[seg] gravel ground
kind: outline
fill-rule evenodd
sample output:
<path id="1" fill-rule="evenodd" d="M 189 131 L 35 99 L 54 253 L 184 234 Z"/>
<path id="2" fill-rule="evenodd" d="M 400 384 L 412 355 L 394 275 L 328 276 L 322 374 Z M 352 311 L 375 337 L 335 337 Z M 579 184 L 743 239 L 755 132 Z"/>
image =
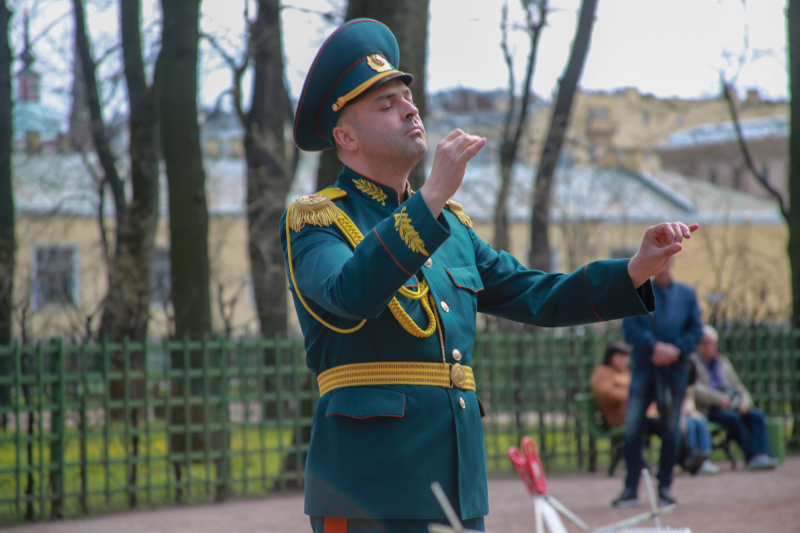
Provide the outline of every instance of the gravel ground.
<path id="1" fill-rule="evenodd" d="M 772 471 L 752 472 L 741 469 L 732 472 L 728 463 L 720 462 L 722 472 L 715 476 L 692 477 L 682 473 L 676 476 L 673 493 L 679 502 L 678 511 L 662 518 L 662 527 L 690 529 L 694 533 L 798 533 L 800 527 L 800 456 L 788 457 L 783 465 Z M 124 513 L 88 518 L 14 526 L 2 530 L 14 533 L 278 533 L 309 532 L 308 520 L 303 514 L 302 493 L 254 500 Z M 558 475 L 548 478 L 549 493 L 590 526 L 596 528 L 642 513 L 645 508 L 613 509 L 609 504 L 622 488 L 622 467 L 612 479 L 603 473 Z M 515 478 L 489 480 L 490 514 L 485 521 L 489 533 L 529 533 L 534 531 L 532 504 L 521 482 Z M 564 518 L 563 522 L 570 533 L 582 531 Z M 654 528 L 652 520 L 639 527 Z M 646 497 L 642 486 L 640 498 Z"/>

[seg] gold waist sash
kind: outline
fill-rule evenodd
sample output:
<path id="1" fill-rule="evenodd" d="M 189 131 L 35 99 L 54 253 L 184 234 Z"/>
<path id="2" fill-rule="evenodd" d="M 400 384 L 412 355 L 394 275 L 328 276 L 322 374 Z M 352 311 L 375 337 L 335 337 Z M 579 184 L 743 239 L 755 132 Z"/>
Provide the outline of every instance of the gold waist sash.
<path id="1" fill-rule="evenodd" d="M 375 363 L 361 363 L 338 366 L 324 371 L 317 378 L 320 395 L 323 395 L 333 389 L 343 387 L 369 385 L 426 385 L 447 388 L 456 387 L 465 390 L 476 391 L 473 371 L 470 367 L 459 364 L 396 362 L 377 362 Z"/>

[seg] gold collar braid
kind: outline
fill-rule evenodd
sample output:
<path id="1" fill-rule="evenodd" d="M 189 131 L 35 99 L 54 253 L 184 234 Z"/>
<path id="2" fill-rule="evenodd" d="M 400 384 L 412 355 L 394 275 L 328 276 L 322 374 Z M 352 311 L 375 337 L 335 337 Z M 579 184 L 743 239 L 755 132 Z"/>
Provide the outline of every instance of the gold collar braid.
<path id="1" fill-rule="evenodd" d="M 436 330 L 436 318 L 427 297 L 430 290 L 427 281 L 423 279 L 416 291 L 403 286 L 397 291 L 402 295 L 415 300 L 419 300 L 428 318 L 428 326 L 424 331 L 418 326 L 402 307 L 396 297 L 393 297 L 388 307 L 399 323 L 405 330 L 415 337 L 424 338 L 431 336 Z M 353 221 L 340 209 L 333 204 L 328 197 L 330 204 L 325 206 L 326 211 L 322 216 L 325 220 L 320 219 L 310 223 L 314 225 L 327 226 L 332 222 L 337 226 L 353 248 L 365 238 Z M 297 288 L 291 255 L 290 230 L 298 231 L 302 228 L 301 224 L 287 222 L 297 218 L 293 212 L 295 208 L 295 202 L 288 207 L 286 229 L 287 249 L 289 272 L 293 285 Z M 366 318 L 353 328 L 345 329 L 339 328 L 330 324 L 317 315 L 308 305 L 298 290 L 296 292 L 298 298 L 307 311 L 321 324 L 336 332 L 345 334 L 357 331 L 365 324 Z"/>

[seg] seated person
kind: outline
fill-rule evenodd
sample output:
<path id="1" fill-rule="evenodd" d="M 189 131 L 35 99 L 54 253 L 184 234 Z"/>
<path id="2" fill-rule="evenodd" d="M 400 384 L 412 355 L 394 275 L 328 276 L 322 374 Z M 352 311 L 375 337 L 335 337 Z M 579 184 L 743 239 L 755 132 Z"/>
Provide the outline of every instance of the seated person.
<path id="1" fill-rule="evenodd" d="M 680 424 L 682 433 L 695 455 L 707 457 L 700 465 L 698 470 L 689 472 L 693 475 L 698 472 L 704 474 L 717 474 L 721 469 L 711 461 L 710 457 L 712 450 L 712 438 L 706 418 L 696 407 L 694 396 L 694 383 L 696 379 L 696 370 L 691 366 L 689 380 L 681 410 Z"/>
<path id="2" fill-rule="evenodd" d="M 750 394 L 741 382 L 730 361 L 718 352 L 718 333 L 712 326 L 704 325 L 703 336 L 696 353 L 691 356 L 696 370 L 695 399 L 698 409 L 705 413 L 709 421 L 716 422 L 723 426 L 743 450 L 748 468 L 752 470 L 770 469 L 775 467 L 779 461 L 770 456 L 770 447 L 767 434 L 764 414 L 754 406 Z"/>
<path id="3" fill-rule="evenodd" d="M 624 422 L 631 380 L 631 372 L 628 367 L 630 358 L 630 350 L 626 343 L 619 341 L 611 341 L 607 347 L 602 362 L 594 368 L 590 377 L 590 387 L 596 403 L 607 425 L 611 428 L 624 426 Z M 679 463 L 686 470 L 693 474 L 697 473 L 708 456 L 699 450 L 693 450 L 684 434 L 681 440 Z M 650 405 L 645 422 L 645 436 L 658 435 L 660 426 L 655 405 Z"/>
<path id="4" fill-rule="evenodd" d="M 628 368 L 630 357 L 630 352 L 628 347 L 624 342 L 618 341 L 608 343 L 602 362 L 593 369 L 590 378 L 590 387 L 596 403 L 606 423 L 611 428 L 624 426 L 625 415 L 631 380 L 631 373 Z"/>

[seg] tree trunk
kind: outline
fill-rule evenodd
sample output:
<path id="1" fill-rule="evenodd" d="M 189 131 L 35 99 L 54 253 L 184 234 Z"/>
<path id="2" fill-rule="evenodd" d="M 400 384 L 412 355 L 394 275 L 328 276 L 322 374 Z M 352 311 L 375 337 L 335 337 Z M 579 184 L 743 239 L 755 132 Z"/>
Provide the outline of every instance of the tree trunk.
<path id="1" fill-rule="evenodd" d="M 540 0 L 536 2 L 521 1 L 526 12 L 525 30 L 529 38 L 529 48 L 524 79 L 520 96 L 516 97 L 516 84 L 513 63 L 513 54 L 508 44 L 508 35 L 513 25 L 508 21 L 508 4 L 504 3 L 502 11 L 502 37 L 501 46 L 508 72 L 508 107 L 504 120 L 499 157 L 500 163 L 500 182 L 496 202 L 494 221 L 494 236 L 492 244 L 495 250 L 508 250 L 510 245 L 507 200 L 511 188 L 512 172 L 515 165 L 527 120 L 529 103 L 532 96 L 532 80 L 535 69 L 538 46 L 542 31 L 546 25 L 549 8 L 548 0 Z M 501 320 L 493 325 L 495 318 L 486 323 L 495 329 L 507 330 L 511 327 L 510 321 Z"/>
<path id="2" fill-rule="evenodd" d="M 788 251 L 791 268 L 792 294 L 792 323 L 795 328 L 800 327 L 800 207 L 800 148 L 800 115 L 800 0 L 789 0 L 787 12 L 787 35 L 789 51 L 788 57 L 790 112 L 791 120 L 789 144 L 789 212 L 787 217 L 789 234 Z M 792 409 L 794 416 L 794 428 L 800 427 L 800 402 L 794 402 Z M 790 444 L 795 450 L 800 448 L 800 432 L 794 431 Z M 795 89 L 798 89 L 798 97 L 794 98 Z"/>
<path id="3" fill-rule="evenodd" d="M 0 346 L 9 345 L 13 336 L 13 290 L 14 286 L 16 245 L 15 230 L 15 213 L 11 172 L 12 134 L 12 107 L 11 74 L 12 55 L 9 43 L 9 24 L 12 14 L 4 1 L 0 7 Z M 11 406 L 11 387 L 3 384 L 0 388 L 0 407 Z M 10 358 L 0 359 L 0 375 L 11 375 L 12 364 Z M 7 419 L 4 413 L 0 418 L 0 431 L 5 431 Z"/>
<path id="4" fill-rule="evenodd" d="M 11 343 L 13 327 L 13 292 L 15 269 L 16 240 L 15 235 L 15 212 L 11 171 L 12 135 L 12 104 L 11 75 L 12 55 L 9 43 L 9 25 L 12 14 L 4 1 L 0 8 L 0 345 L 7 345 Z M 8 391 L 0 390 L 0 405 L 6 405 Z M 0 373 L 4 368 L 0 367 Z"/>
<path id="5" fill-rule="evenodd" d="M 179 0 L 162 0 L 163 18 L 162 48 L 159 56 L 157 69 L 159 76 L 157 91 L 161 141 L 167 176 L 169 199 L 169 217 L 172 296 L 175 315 L 176 337 L 198 339 L 211 331 L 208 244 L 208 214 L 205 190 L 205 174 L 203 166 L 197 110 L 197 72 L 199 25 L 199 2 L 183 2 Z"/>
<path id="6" fill-rule="evenodd" d="M 795 327 L 800 327 L 800 209 L 795 208 L 800 205 L 800 120 L 794 120 L 794 117 L 800 117 L 800 0 L 789 0 L 787 14 L 787 35 L 789 51 L 788 55 L 790 114 L 793 119 L 790 124 L 789 151 L 789 200 L 790 209 L 788 218 L 789 232 L 788 252 L 791 264 L 792 292 L 793 309 L 792 322 Z M 794 98 L 795 88 L 798 92 L 798 97 Z"/>
<path id="7" fill-rule="evenodd" d="M 397 39 L 400 53 L 400 65 L 393 65 L 398 69 L 412 74 L 414 78 L 411 88 L 414 95 L 414 105 L 418 108 L 420 116 L 424 122 L 426 107 L 426 71 L 429 0 L 401 0 L 377 2 L 373 0 L 349 0 L 345 20 L 351 20 L 357 18 L 370 18 L 380 21 L 390 29 Z M 320 189 L 333 184 L 342 166 L 336 158 L 335 152 L 327 151 L 322 153 L 317 182 Z M 426 178 L 424 160 L 413 168 L 409 176 L 409 181 L 412 189 L 417 190 L 423 185 Z"/>
<path id="8" fill-rule="evenodd" d="M 320 153 L 315 190 L 318 191 L 334 185 L 343 167 L 343 163 L 339 160 L 335 149 L 331 148 Z"/>
<path id="9" fill-rule="evenodd" d="M 124 187 L 115 165 L 113 154 L 111 150 L 103 119 L 96 78 L 96 65 L 91 53 L 90 46 L 86 30 L 83 0 L 73 0 L 74 30 L 76 49 L 80 59 L 90 114 L 92 139 L 103 173 L 103 186 L 108 185 L 112 192 L 115 207 L 117 242 L 119 242 L 119 235 L 124 225 L 127 212 Z"/>
<path id="10" fill-rule="evenodd" d="M 200 3 L 180 0 L 162 0 L 162 45 L 157 64 L 157 107 L 162 151 L 166 169 L 169 198 L 169 224 L 172 297 L 177 338 L 197 340 L 211 332 L 208 242 L 208 215 L 197 112 L 197 73 Z M 170 448 L 175 458 L 174 466 L 176 478 L 180 478 L 182 466 L 188 461 L 181 454 L 207 449 L 203 431 L 190 431 L 186 426 L 191 423 L 198 427 L 206 423 L 212 424 L 226 415 L 199 402 L 187 409 L 185 403 L 198 400 L 203 394 L 203 378 L 194 378 L 190 382 L 186 391 L 182 380 L 173 380 L 169 424 L 180 431 L 171 435 Z M 189 361 L 185 361 L 183 351 L 174 351 L 170 354 L 171 366 L 177 369 L 202 367 L 204 359 L 200 350 L 188 352 Z M 222 442 L 220 434 L 211 436 L 209 447 L 216 450 Z M 182 493 L 179 488 L 176 498 L 181 499 Z M 211 393 L 217 387 L 214 382 Z M 211 416 L 206 417 L 206 408 Z"/>
<path id="11" fill-rule="evenodd" d="M 551 257 L 548 234 L 551 203 L 551 193 L 553 176 L 567 127 L 574 95 L 580 78 L 590 42 L 595 16 L 597 0 L 583 0 L 573 47 L 567 67 L 559 85 L 559 89 L 547 137 L 539 164 L 533 193 L 529 264 L 530 268 L 548 271 L 551 267 Z"/>
<path id="12" fill-rule="evenodd" d="M 149 315 L 151 274 L 153 261 L 155 233 L 158 221 L 159 190 L 157 149 L 155 143 L 155 104 L 153 88 L 147 84 L 141 48 L 140 16 L 141 5 L 139 0 L 120 0 L 120 21 L 124 66 L 129 98 L 129 152 L 131 169 L 132 201 L 126 204 L 127 216 L 121 219 L 113 258 L 110 262 L 109 289 L 104 308 L 100 328 L 100 336 L 119 342 L 126 336 L 135 341 L 146 340 Z"/>
<path id="13" fill-rule="evenodd" d="M 288 92 L 283 81 L 284 66 L 281 41 L 280 4 L 279 0 L 259 0 L 257 19 L 250 26 L 251 53 L 254 61 L 252 104 L 245 121 L 245 146 L 247 162 L 247 208 L 251 272 L 262 337 L 286 336 L 288 327 L 287 316 L 287 285 L 283 255 L 277 230 L 294 174 L 286 143 L 286 127 L 291 121 Z"/>

